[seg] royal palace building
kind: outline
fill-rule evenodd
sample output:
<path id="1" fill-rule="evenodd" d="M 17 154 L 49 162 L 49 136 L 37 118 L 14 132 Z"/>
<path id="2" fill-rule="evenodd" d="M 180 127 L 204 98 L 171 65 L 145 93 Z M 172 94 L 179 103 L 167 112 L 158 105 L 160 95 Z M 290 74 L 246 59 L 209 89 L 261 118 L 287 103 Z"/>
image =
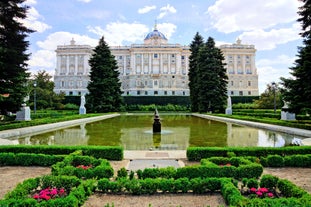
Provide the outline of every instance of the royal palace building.
<path id="1" fill-rule="evenodd" d="M 110 49 L 117 62 L 120 74 L 121 88 L 124 96 L 189 96 L 188 78 L 190 49 L 189 46 L 183 46 L 179 44 L 170 44 L 165 36 L 156 28 L 146 36 L 143 44 L 133 44 L 130 46 L 110 46 Z M 87 86 L 89 79 L 90 68 L 88 61 L 93 51 L 92 47 L 88 45 L 77 45 L 73 39 L 69 45 L 58 46 L 56 50 L 57 62 L 54 78 L 55 86 L 54 91 L 57 93 L 63 92 L 67 95 L 83 95 L 87 93 Z M 223 45 L 219 47 L 222 51 L 224 55 L 229 79 L 228 82 L 228 95 L 235 96 L 258 96 L 258 77 L 255 64 L 255 54 L 256 50 L 253 45 L 243 45 L 239 39 L 235 44 Z"/>

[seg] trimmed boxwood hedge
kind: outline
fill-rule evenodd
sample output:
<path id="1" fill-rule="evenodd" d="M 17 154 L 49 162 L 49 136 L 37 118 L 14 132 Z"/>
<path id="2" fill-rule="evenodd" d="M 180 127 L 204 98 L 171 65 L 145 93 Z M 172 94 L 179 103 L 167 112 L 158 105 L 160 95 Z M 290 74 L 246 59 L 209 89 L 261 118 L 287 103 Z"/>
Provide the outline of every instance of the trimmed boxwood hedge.
<path id="1" fill-rule="evenodd" d="M 204 158 L 217 157 L 227 157 L 229 151 L 230 152 L 234 152 L 236 156 L 249 156 L 262 157 L 266 157 L 269 155 L 279 155 L 283 156 L 287 155 L 304 154 L 311 154 L 311 146 L 293 146 L 289 147 L 283 147 L 279 148 L 269 147 L 218 147 L 191 147 L 187 148 L 187 156 L 188 160 L 193 161 L 199 161 Z"/>
<path id="2" fill-rule="evenodd" d="M 81 150 L 83 155 L 92 156 L 96 158 L 101 158 L 109 160 L 122 160 L 123 158 L 123 148 L 118 146 L 48 146 L 42 145 L 38 146 L 28 145 L 11 145 L 7 146 L 1 146 L 0 149 L 0 153 L 4 152 L 9 153 L 7 152 L 16 153 L 33 153 L 37 154 L 58 155 L 66 155 L 74 152 L 78 150 Z"/>
<path id="3" fill-rule="evenodd" d="M 76 176 L 79 178 L 89 179 L 94 178 L 100 179 L 101 178 L 110 178 L 114 175 L 114 171 L 110 164 L 107 160 L 103 159 L 97 159 L 93 157 L 87 156 L 73 155 L 69 155 L 61 162 L 56 163 L 52 167 L 52 175 L 65 175 Z M 90 168 L 86 169 L 80 168 L 76 166 L 82 166 L 80 165 L 87 166 L 91 166 Z"/>
<path id="4" fill-rule="evenodd" d="M 42 206 L 57 207 L 61 206 L 64 207 L 81 206 L 90 195 L 94 192 L 95 188 L 95 180 L 82 181 L 76 177 L 70 176 L 41 176 L 43 177 L 31 178 L 26 180 L 22 183 L 18 184 L 16 188 L 12 191 L 6 194 L 4 200 L 0 200 L 0 206 L 28 207 L 38 206 Z M 67 191 L 67 196 L 63 198 L 57 198 L 39 202 L 35 199 L 31 197 L 37 188 L 44 189 L 48 187 L 63 188 Z"/>
<path id="5" fill-rule="evenodd" d="M 297 154 L 298 155 L 283 156 L 285 157 L 278 155 L 268 155 L 270 156 L 260 158 L 260 163 L 265 167 L 311 167 L 311 154 L 307 154 L 303 155 Z"/>

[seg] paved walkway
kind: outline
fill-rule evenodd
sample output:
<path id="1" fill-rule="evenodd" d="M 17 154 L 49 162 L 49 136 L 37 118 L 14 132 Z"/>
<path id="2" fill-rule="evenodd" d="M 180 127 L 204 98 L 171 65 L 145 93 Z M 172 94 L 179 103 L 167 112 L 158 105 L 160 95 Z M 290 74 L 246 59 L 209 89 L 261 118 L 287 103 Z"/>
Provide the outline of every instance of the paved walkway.
<path id="1" fill-rule="evenodd" d="M 146 168 L 163 168 L 171 166 L 176 168 L 185 166 L 184 162 L 179 159 L 186 159 L 186 150 L 178 150 L 174 151 L 124 151 L 124 159 L 129 160 L 129 162 L 126 167 L 127 171 L 128 170 L 136 171 L 140 169 L 142 170 Z"/>

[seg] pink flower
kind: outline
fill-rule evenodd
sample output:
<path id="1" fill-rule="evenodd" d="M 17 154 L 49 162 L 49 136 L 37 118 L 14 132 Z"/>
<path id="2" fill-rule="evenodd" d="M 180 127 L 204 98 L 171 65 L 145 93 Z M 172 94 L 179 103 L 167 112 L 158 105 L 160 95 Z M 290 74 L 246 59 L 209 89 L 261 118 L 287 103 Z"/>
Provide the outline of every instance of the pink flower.
<path id="1" fill-rule="evenodd" d="M 274 194 L 270 192 L 266 194 L 268 195 L 266 196 L 270 197 L 274 197 Z"/>
<path id="2" fill-rule="evenodd" d="M 61 196 L 65 194 L 65 191 L 62 187 L 59 191 L 59 195 Z"/>
<path id="3" fill-rule="evenodd" d="M 267 193 L 268 191 L 268 189 L 266 188 L 259 188 L 259 191 L 263 193 Z"/>
<path id="4" fill-rule="evenodd" d="M 257 189 L 253 187 L 249 189 L 251 190 L 250 191 L 254 193 L 258 190 Z"/>
<path id="5" fill-rule="evenodd" d="M 56 188 L 53 188 L 50 192 L 51 195 L 54 196 L 58 194 L 56 193 L 58 193 Z"/>
<path id="6" fill-rule="evenodd" d="M 39 199 L 39 195 L 38 194 L 34 194 L 36 195 L 33 195 L 34 200 L 35 199 Z"/>
<path id="7" fill-rule="evenodd" d="M 263 194 L 262 192 L 258 191 L 257 190 L 256 194 L 261 197 Z"/>
<path id="8" fill-rule="evenodd" d="M 50 200 L 52 198 L 46 194 L 44 194 L 39 197 L 45 200 Z"/>

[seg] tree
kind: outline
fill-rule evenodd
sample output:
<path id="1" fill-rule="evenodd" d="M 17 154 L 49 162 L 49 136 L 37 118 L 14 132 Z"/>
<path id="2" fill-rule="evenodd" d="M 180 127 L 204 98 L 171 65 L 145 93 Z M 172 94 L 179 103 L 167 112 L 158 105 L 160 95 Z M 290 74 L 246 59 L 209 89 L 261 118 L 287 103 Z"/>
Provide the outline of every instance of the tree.
<path id="1" fill-rule="evenodd" d="M 198 88 L 198 108 L 199 112 L 214 111 L 220 112 L 224 111 L 227 98 L 227 89 L 228 79 L 225 68 L 224 57 L 220 49 L 215 47 L 215 43 L 213 38 L 209 37 L 207 41 L 204 46 L 200 47 L 198 54 L 197 71 L 197 76 L 198 80 L 197 84 Z"/>
<path id="2" fill-rule="evenodd" d="M 26 13 L 29 8 L 28 6 L 23 5 L 25 0 L 2 0 L 0 3 L 0 94 L 9 94 L 9 97 L 0 100 L 1 113 L 5 113 L 9 111 L 17 111 L 23 102 L 27 94 L 26 86 L 27 80 L 30 74 L 27 71 L 27 64 L 26 62 L 29 58 L 29 54 L 25 53 L 30 43 L 24 39 L 26 39 L 29 33 L 34 32 L 31 30 L 26 28 L 20 21 L 26 18 Z"/>
<path id="3" fill-rule="evenodd" d="M 61 103 L 64 99 L 64 93 L 58 94 L 57 94 L 53 91 L 54 87 L 54 83 L 52 80 L 51 82 L 52 76 L 49 74 L 44 70 L 43 71 L 39 70 L 34 76 L 34 79 L 29 80 L 28 85 L 29 87 L 28 92 L 30 96 L 29 105 L 32 106 L 34 105 L 34 89 L 36 93 L 36 103 L 37 109 L 56 108 L 62 108 L 62 103 Z M 34 87 L 34 83 L 36 83 L 36 87 Z"/>
<path id="4" fill-rule="evenodd" d="M 311 112 L 311 67 L 311 0 L 300 0 L 305 4 L 300 7 L 298 13 L 301 17 L 297 21 L 301 23 L 302 27 L 302 31 L 300 34 L 303 39 L 303 46 L 298 48 L 298 54 L 293 67 L 290 68 L 292 77 L 287 79 L 282 77 L 281 80 L 285 90 L 282 90 L 282 95 L 285 101 L 289 103 L 289 110 L 296 113 L 300 113 L 304 110 Z"/>
<path id="5" fill-rule="evenodd" d="M 199 49 L 204 43 L 204 40 L 202 36 L 197 32 L 190 46 L 191 55 L 189 57 L 189 74 L 188 72 L 189 79 L 189 83 L 190 95 L 191 107 L 191 111 L 195 112 L 198 111 L 198 87 L 197 83 L 198 79 L 197 72 L 197 61 Z"/>
<path id="6" fill-rule="evenodd" d="M 108 46 L 103 37 L 99 40 L 99 45 L 94 49 L 94 53 L 90 59 L 89 62 L 91 68 L 90 75 L 90 81 L 87 87 L 89 92 L 86 97 L 86 106 L 87 110 L 94 112 L 100 112 L 119 111 L 122 104 L 121 89 L 121 84 L 118 77 L 119 75 L 117 63 Z"/>
<path id="7" fill-rule="evenodd" d="M 283 104 L 279 87 L 277 83 L 274 87 L 272 84 L 267 84 L 267 88 L 265 90 L 260 96 L 259 100 L 255 100 L 254 102 L 258 108 L 265 109 L 270 109 L 274 108 L 274 94 L 275 96 L 276 104 L 276 108 L 280 109 L 283 105 Z"/>

